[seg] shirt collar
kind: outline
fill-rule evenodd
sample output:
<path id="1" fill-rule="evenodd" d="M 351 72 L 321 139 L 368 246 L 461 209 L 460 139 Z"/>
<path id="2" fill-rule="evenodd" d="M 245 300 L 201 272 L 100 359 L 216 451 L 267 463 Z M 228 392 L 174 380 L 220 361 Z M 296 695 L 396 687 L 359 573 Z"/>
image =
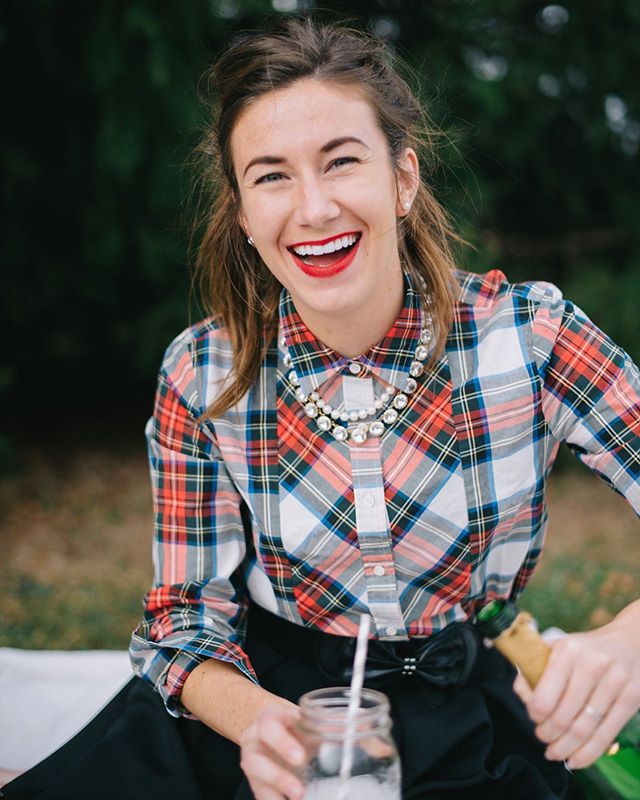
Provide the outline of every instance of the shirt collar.
<path id="1" fill-rule="evenodd" d="M 352 359 L 340 355 L 319 341 L 300 318 L 288 290 L 282 289 L 279 308 L 280 324 L 280 334 L 292 359 L 291 369 L 295 370 L 302 390 L 307 394 L 319 389 L 326 380 L 339 373 L 351 374 L 350 368 L 353 363 L 360 364 L 360 377 L 375 376 L 385 383 L 393 385 L 398 391 L 404 389 L 419 340 L 424 318 L 419 296 L 411 284 L 409 277 L 405 274 L 405 292 L 403 306 L 396 320 L 384 338 L 365 353 Z"/>

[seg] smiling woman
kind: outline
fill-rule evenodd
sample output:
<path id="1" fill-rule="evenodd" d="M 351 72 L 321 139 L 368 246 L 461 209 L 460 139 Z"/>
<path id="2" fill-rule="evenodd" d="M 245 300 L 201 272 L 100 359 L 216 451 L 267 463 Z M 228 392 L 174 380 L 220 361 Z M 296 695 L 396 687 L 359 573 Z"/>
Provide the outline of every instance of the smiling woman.
<path id="1" fill-rule="evenodd" d="M 230 139 L 241 203 L 240 224 L 253 241 L 260 257 L 278 283 L 288 289 L 299 315 L 322 342 L 343 355 L 355 356 L 366 351 L 384 336 L 398 315 L 405 295 L 398 246 L 398 221 L 410 210 L 418 185 L 417 157 L 412 149 L 406 147 L 394 161 L 370 103 L 355 89 L 308 78 L 254 100 L 239 116 Z M 269 148 L 283 156 L 262 156 L 265 130 L 269 130 Z"/>
<path id="2" fill-rule="evenodd" d="M 271 800 L 311 796 L 297 702 L 307 692 L 348 682 L 360 620 L 370 616 L 371 634 L 363 681 L 388 695 L 402 769 L 402 796 L 408 800 L 482 797 L 537 800 L 572 797 L 567 770 L 594 762 L 640 704 L 640 603 L 631 604 L 604 627 L 555 642 L 546 672 L 533 692 L 522 684 L 499 653 L 482 648 L 473 624 L 478 609 L 493 598 L 516 598 L 530 579 L 545 540 L 547 477 L 562 440 L 640 512 L 640 381 L 637 366 L 553 286 L 545 283 L 510 284 L 498 270 L 478 276 L 454 270 L 452 227 L 420 174 L 422 110 L 381 43 L 368 35 L 302 18 L 233 44 L 212 69 L 219 105 L 202 147 L 214 193 L 196 262 L 210 316 L 181 333 L 167 350 L 160 374 L 154 414 L 147 427 L 156 517 L 153 585 L 145 598 L 145 616 L 131 638 L 131 657 L 136 677 L 70 744 L 5 789 L 7 798 L 130 798 L 163 796 Z M 366 744 L 354 748 L 354 776 L 365 762 Z M 332 758 L 320 756 L 313 769 L 330 777 Z"/>
<path id="3" fill-rule="evenodd" d="M 214 399 L 207 413 L 213 419 L 244 396 L 257 377 L 266 342 L 265 329 L 275 335 L 279 323 L 278 306 L 282 285 L 296 294 L 298 312 L 310 323 L 298 304 L 307 301 L 306 314 L 314 314 L 317 339 L 348 356 L 363 353 L 388 331 L 403 301 L 402 274 L 409 274 L 424 304 L 430 303 L 435 344 L 429 360 L 441 352 L 451 323 L 456 286 L 451 245 L 460 240 L 426 183 L 419 179 L 418 155 L 428 164 L 434 157 L 426 113 L 397 70 L 382 41 L 345 27 L 319 26 L 304 18 L 287 22 L 279 32 L 244 39 L 224 53 L 207 76 L 215 94 L 211 104 L 215 121 L 201 142 L 203 184 L 211 186 L 210 203 L 201 212 L 206 225 L 196 261 L 203 300 L 208 311 L 228 329 L 233 345 L 233 377 Z M 332 239 L 355 235 L 353 259 L 296 258 L 293 247 L 319 248 Z"/>

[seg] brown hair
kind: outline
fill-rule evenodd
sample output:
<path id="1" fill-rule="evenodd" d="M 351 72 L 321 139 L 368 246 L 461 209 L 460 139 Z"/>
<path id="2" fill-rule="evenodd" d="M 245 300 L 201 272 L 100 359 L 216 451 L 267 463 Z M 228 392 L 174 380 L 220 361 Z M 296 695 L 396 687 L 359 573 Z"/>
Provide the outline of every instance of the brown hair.
<path id="1" fill-rule="evenodd" d="M 198 149 L 202 166 L 203 233 L 195 258 L 195 274 L 206 311 L 229 331 L 233 352 L 232 380 L 207 410 L 204 417 L 217 417 L 240 400 L 257 378 L 263 356 L 277 330 L 280 285 L 247 240 L 239 221 L 239 195 L 231 154 L 230 138 L 236 121 L 248 104 L 266 93 L 287 87 L 302 78 L 313 78 L 332 83 L 358 87 L 373 108 L 395 164 L 407 146 L 429 157 L 433 155 L 433 136 L 423 108 L 394 65 L 394 59 L 382 40 L 362 32 L 336 24 L 320 24 L 309 17 L 288 18 L 271 31 L 247 37 L 231 45 L 205 75 L 205 84 L 213 96 L 212 109 L 217 122 L 208 129 Z M 431 362 L 442 354 L 452 319 L 456 288 L 451 243 L 463 241 L 453 231 L 446 214 L 422 179 L 410 213 L 399 221 L 399 251 L 402 264 L 425 303 L 429 302 L 437 336 Z"/>

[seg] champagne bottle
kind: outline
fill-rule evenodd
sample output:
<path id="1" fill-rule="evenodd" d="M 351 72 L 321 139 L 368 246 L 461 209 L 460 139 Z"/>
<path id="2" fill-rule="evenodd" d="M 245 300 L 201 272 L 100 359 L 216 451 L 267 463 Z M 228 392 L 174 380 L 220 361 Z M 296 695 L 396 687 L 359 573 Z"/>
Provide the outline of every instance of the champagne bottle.
<path id="1" fill-rule="evenodd" d="M 536 686 L 547 665 L 551 649 L 541 636 L 533 619 L 527 612 L 520 611 L 513 602 L 506 600 L 492 600 L 477 613 L 476 625 L 482 637 L 492 643 L 524 676 L 532 688 Z M 592 765 L 575 773 L 586 800 L 640 800 L 640 713 L 634 715 L 620 732 L 613 746 Z"/>

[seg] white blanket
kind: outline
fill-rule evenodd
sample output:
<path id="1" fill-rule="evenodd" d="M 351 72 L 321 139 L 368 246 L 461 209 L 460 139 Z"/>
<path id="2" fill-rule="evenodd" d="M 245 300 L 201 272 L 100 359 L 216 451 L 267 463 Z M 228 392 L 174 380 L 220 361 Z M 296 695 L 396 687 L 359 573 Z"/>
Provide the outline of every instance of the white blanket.
<path id="1" fill-rule="evenodd" d="M 0 768 L 19 771 L 29 769 L 67 741 L 89 721 L 117 692 L 133 676 L 128 656 L 125 651 L 33 651 L 0 647 Z"/>

